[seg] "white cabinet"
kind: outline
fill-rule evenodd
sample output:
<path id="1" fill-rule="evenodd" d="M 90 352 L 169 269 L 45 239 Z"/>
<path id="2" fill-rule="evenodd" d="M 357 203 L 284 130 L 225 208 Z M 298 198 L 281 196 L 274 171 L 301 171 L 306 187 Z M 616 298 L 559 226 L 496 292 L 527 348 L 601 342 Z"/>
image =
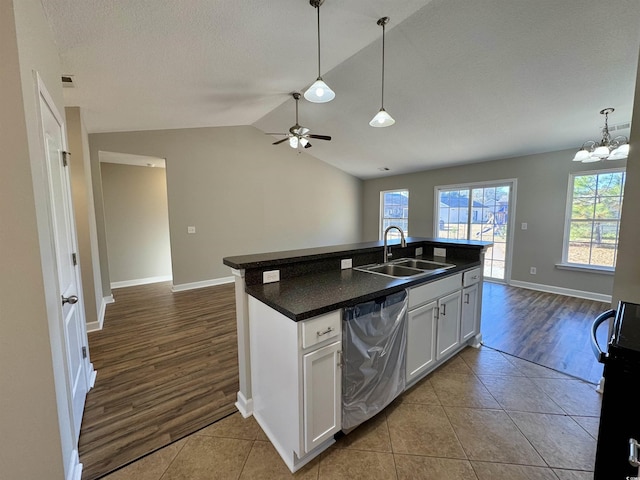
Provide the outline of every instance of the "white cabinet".
<path id="1" fill-rule="evenodd" d="M 341 429 L 341 371 L 340 364 L 341 342 L 339 341 L 303 355 L 303 387 L 305 452 L 309 452 L 330 438 Z"/>
<path id="2" fill-rule="evenodd" d="M 475 336 L 479 330 L 478 300 L 479 284 L 475 284 L 469 287 L 465 287 L 462 291 L 461 334 L 461 342 L 463 343 Z"/>
<path id="3" fill-rule="evenodd" d="M 341 430 L 341 417 L 342 369 L 340 363 L 342 345 L 341 310 L 336 311 L 307 320 L 296 322 L 250 296 L 248 302 L 249 318 L 251 379 L 254 417 L 291 471 L 295 472 L 318 455 L 334 442 L 333 435 Z"/>
<path id="4" fill-rule="evenodd" d="M 436 360 L 435 355 L 436 350 L 437 304 L 436 300 L 408 311 L 407 336 L 406 369 L 406 384 L 411 383 L 434 365 Z"/>
<path id="5" fill-rule="evenodd" d="M 435 368 L 438 362 L 454 351 L 460 345 L 460 327 L 459 323 L 460 307 L 460 290 L 462 283 L 462 274 L 456 274 L 449 277 L 409 289 L 409 301 L 406 362 L 406 382 L 409 387 L 427 373 Z"/>
<path id="6" fill-rule="evenodd" d="M 460 306 L 461 292 L 458 290 L 438 300 L 437 348 L 436 360 L 441 360 L 454 353 L 460 344 Z"/>

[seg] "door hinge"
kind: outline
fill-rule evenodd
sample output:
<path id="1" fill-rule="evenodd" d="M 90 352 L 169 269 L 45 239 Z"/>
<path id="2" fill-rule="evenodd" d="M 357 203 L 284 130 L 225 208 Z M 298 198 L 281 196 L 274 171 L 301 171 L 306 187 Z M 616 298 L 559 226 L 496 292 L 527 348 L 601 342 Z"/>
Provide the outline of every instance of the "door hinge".
<path id="1" fill-rule="evenodd" d="M 69 162 L 69 157 L 71 156 L 70 152 L 66 151 L 62 151 L 62 157 L 63 165 L 64 167 L 68 166 Z"/>
<path id="2" fill-rule="evenodd" d="M 84 346 L 82 348 L 82 354 L 83 358 L 87 358 L 87 348 L 88 347 Z"/>
<path id="3" fill-rule="evenodd" d="M 72 261 L 74 266 L 77 266 L 77 255 L 76 253 L 72 253 Z"/>

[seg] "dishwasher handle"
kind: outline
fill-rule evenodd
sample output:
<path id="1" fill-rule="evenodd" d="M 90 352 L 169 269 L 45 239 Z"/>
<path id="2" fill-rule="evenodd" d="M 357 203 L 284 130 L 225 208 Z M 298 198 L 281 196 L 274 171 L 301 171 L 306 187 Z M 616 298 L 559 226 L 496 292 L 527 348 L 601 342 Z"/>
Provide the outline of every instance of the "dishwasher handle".
<path id="1" fill-rule="evenodd" d="M 596 332 L 599 326 L 606 321 L 615 316 L 616 312 L 613 308 L 602 313 L 593 321 L 591 329 L 591 343 L 592 349 L 596 358 L 599 363 L 604 363 L 607 353 L 603 351 L 600 347 L 596 336 Z"/>

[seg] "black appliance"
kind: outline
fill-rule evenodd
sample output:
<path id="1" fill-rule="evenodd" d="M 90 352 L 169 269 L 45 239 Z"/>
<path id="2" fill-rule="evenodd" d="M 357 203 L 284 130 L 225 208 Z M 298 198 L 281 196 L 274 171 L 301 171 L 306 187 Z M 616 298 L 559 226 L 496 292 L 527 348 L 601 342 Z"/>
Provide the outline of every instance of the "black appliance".
<path id="1" fill-rule="evenodd" d="M 629 463 L 630 439 L 640 440 L 640 404 L 636 393 L 640 380 L 640 305 L 627 302 L 619 302 L 617 309 L 604 312 L 595 319 L 592 325 L 591 335 L 592 347 L 598 361 L 604 364 L 603 374 L 604 382 L 594 475 L 594 480 L 624 480 L 628 477 L 638 476 L 638 467 Z M 601 349 L 597 342 L 596 329 L 603 323 L 608 324 L 613 317 L 613 328 L 606 353 Z"/>

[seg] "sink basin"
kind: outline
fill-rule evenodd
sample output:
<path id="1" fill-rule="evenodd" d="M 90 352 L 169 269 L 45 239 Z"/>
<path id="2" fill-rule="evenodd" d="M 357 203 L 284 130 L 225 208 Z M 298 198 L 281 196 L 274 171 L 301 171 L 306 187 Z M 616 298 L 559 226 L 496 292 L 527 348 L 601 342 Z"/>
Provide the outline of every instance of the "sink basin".
<path id="1" fill-rule="evenodd" d="M 357 268 L 356 269 L 369 272 L 374 273 L 395 277 L 410 277 L 425 274 L 426 272 L 422 270 L 396 264 L 386 263 L 388 264 L 383 264 Z"/>
<path id="2" fill-rule="evenodd" d="M 408 258 L 391 261 L 387 263 L 368 265 L 353 268 L 356 270 L 383 275 L 398 278 L 405 278 L 429 275 L 441 272 L 443 270 L 454 267 L 454 264 Z"/>
<path id="3" fill-rule="evenodd" d="M 407 258 L 408 259 L 403 259 L 393 262 L 394 265 L 404 266 L 414 268 L 425 270 L 433 270 L 448 269 L 453 267 L 456 265 L 451 264 L 433 261 L 424 260 Z"/>

